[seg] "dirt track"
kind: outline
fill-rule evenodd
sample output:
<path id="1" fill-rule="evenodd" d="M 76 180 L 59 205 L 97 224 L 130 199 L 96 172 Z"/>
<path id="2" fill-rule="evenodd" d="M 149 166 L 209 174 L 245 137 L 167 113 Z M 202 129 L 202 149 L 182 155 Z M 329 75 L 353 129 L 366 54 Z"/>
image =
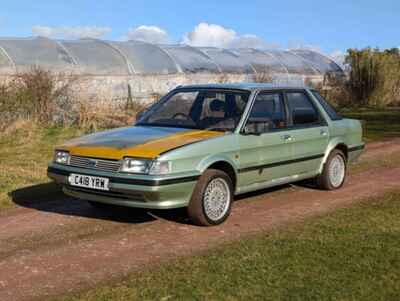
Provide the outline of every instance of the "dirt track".
<path id="1" fill-rule="evenodd" d="M 208 228 L 195 227 L 186 223 L 184 211 L 180 210 L 165 212 L 118 209 L 106 214 L 90 207 L 86 203 L 59 195 L 36 199 L 34 192 L 52 185 L 48 184 L 14 193 L 14 200 L 18 207 L 0 214 L 0 300 L 29 300 L 36 297 L 52 296 L 74 290 L 88 287 L 100 282 L 107 281 L 114 277 L 120 277 L 147 263 L 153 263 L 173 257 L 203 250 L 226 241 L 232 240 L 244 235 L 270 229 L 278 225 L 345 206 L 369 196 L 378 195 L 390 190 L 399 188 L 400 168 L 376 169 L 350 176 L 345 186 L 340 191 L 326 192 L 298 186 L 287 186 L 254 194 L 247 195 L 235 203 L 231 217 L 223 226 Z M 362 160 L 369 160 L 400 151 L 400 139 L 368 145 Z"/>

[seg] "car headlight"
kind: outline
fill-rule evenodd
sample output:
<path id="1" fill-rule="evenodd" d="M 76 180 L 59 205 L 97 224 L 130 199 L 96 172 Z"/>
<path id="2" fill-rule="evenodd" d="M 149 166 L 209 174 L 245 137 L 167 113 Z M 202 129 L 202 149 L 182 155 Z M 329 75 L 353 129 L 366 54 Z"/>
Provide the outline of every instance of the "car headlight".
<path id="1" fill-rule="evenodd" d="M 63 151 L 57 151 L 56 149 L 54 156 L 54 162 L 61 164 L 69 164 L 70 157 L 69 152 Z"/>
<path id="2" fill-rule="evenodd" d="M 147 174 L 149 172 L 152 161 L 150 160 L 134 158 L 124 158 L 120 171 L 122 172 L 133 173 Z"/>
<path id="3" fill-rule="evenodd" d="M 171 162 L 169 161 L 154 161 L 151 166 L 149 173 L 153 175 L 157 175 L 166 174 L 170 172 L 171 172 Z"/>
<path id="4" fill-rule="evenodd" d="M 130 173 L 146 174 L 157 175 L 166 174 L 171 171 L 171 162 L 167 161 L 154 161 L 146 159 L 132 158 L 124 158 L 120 171 Z"/>

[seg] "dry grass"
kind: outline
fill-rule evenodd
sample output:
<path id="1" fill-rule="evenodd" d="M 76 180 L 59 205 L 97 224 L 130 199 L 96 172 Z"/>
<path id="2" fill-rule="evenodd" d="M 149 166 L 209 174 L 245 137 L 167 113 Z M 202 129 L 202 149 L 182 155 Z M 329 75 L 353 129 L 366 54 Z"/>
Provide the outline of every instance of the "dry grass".
<path id="1" fill-rule="evenodd" d="M 70 138 L 82 135 L 85 131 L 74 128 L 43 128 L 38 126 L 36 122 L 23 121 L 19 121 L 10 126 L 5 135 L 0 135 L 0 210 L 12 206 L 12 202 L 10 194 L 13 191 L 20 188 L 30 186 L 41 183 L 45 183 L 49 181 L 46 174 L 47 163 L 52 159 L 54 146 Z"/>
<path id="2" fill-rule="evenodd" d="M 271 74 L 267 72 L 263 72 L 259 73 L 256 73 L 253 78 L 254 82 L 259 83 L 271 83 L 273 82 L 273 78 Z"/>
<path id="3" fill-rule="evenodd" d="M 7 133 L 11 133 L 26 122 L 40 125 L 44 127 L 53 126 L 75 126 L 87 130 L 94 130 L 122 126 L 130 124 L 134 121 L 137 113 L 145 108 L 144 104 L 129 96 L 124 100 L 116 101 L 113 95 L 103 92 L 94 96 L 87 93 L 88 89 L 84 81 L 70 75 L 60 74 L 54 74 L 39 67 L 33 67 L 30 71 L 20 74 L 6 82 L 0 83 L 0 130 Z M 158 98 L 158 93 L 153 95 Z"/>

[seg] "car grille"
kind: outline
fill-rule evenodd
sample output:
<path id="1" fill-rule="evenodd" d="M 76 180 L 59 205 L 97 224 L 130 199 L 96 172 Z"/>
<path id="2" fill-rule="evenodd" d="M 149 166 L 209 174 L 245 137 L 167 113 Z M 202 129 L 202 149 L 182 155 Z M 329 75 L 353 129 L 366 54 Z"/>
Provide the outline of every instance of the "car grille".
<path id="1" fill-rule="evenodd" d="M 110 172 L 117 172 L 119 169 L 121 165 L 121 161 L 90 158 L 77 156 L 71 156 L 70 159 L 69 165 L 72 166 L 76 167 L 96 170 Z"/>

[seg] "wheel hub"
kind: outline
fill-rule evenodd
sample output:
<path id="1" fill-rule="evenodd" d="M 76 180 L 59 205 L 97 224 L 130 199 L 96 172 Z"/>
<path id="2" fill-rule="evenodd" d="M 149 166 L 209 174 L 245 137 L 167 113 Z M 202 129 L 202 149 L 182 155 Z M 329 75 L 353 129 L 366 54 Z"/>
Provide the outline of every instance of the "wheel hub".
<path id="1" fill-rule="evenodd" d="M 204 204 L 204 211 L 207 217 L 212 220 L 216 221 L 222 218 L 226 213 L 229 207 L 231 197 L 229 187 L 225 180 L 221 178 L 216 178 L 209 182 L 206 188 L 203 200 Z"/>
<path id="2" fill-rule="evenodd" d="M 344 179 L 345 173 L 345 164 L 344 160 L 341 155 L 336 155 L 331 161 L 329 168 L 329 177 L 331 184 L 335 187 L 339 187 L 342 183 Z"/>

